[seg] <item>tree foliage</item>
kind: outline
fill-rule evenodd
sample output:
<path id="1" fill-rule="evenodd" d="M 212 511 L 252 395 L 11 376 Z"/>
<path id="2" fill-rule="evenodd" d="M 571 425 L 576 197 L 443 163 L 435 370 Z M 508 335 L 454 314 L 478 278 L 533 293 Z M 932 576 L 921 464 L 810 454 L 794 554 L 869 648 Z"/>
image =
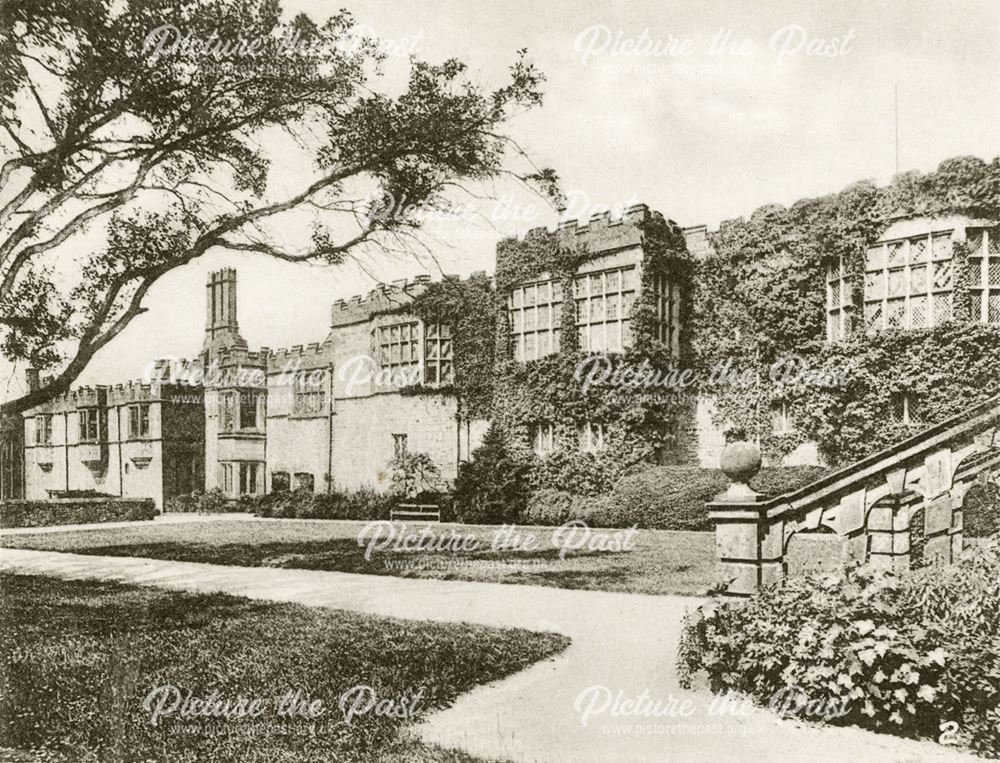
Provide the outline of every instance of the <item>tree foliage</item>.
<path id="1" fill-rule="evenodd" d="M 283 260 L 340 263 L 359 248 L 405 246 L 420 221 L 404 213 L 371 214 L 385 199 L 406 200 L 406 210 L 436 201 L 450 188 L 510 172 L 551 192 L 556 178 L 550 169 L 519 172 L 510 164 L 523 156 L 506 137 L 503 126 L 514 114 L 540 104 L 542 77 L 520 52 L 505 83 L 490 92 L 470 81 L 464 63 L 411 61 L 408 84 L 399 95 L 380 91 L 384 53 L 345 10 L 319 24 L 303 14 L 287 19 L 277 0 L 9 0 L 0 9 L 0 349 L 8 359 L 57 373 L 44 389 L 4 405 L 4 413 L 17 413 L 67 390 L 93 356 L 143 311 L 143 298 L 159 277 L 217 247 L 266 254 Z M 275 158 L 286 160 L 286 141 L 305 155 L 293 189 L 276 190 L 271 182 Z M 300 211 L 315 216 L 309 244 L 286 240 L 287 216 Z M 93 231 L 103 234 L 104 244 L 90 245 Z"/>

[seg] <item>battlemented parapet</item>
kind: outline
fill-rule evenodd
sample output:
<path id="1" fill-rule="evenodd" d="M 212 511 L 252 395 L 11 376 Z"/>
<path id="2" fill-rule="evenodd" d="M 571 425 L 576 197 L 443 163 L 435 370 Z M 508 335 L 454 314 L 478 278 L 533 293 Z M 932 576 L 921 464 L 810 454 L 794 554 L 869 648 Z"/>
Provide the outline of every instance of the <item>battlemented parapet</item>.
<path id="1" fill-rule="evenodd" d="M 525 278 L 532 280 L 554 268 L 560 256 L 554 250 L 558 248 L 564 254 L 579 263 L 578 254 L 588 261 L 631 251 L 659 251 L 664 257 L 687 258 L 684 231 L 673 221 L 642 203 L 629 206 L 619 217 L 612 217 L 610 210 L 598 213 L 585 220 L 563 220 L 554 230 L 543 226 L 530 229 L 521 237 L 509 237 L 497 243 L 497 272 L 504 283 L 519 282 Z M 545 254 L 543 248 L 548 241 L 553 251 Z"/>
<path id="2" fill-rule="evenodd" d="M 626 208 L 620 217 L 612 217 L 610 210 L 592 215 L 588 220 L 566 220 L 559 223 L 556 232 L 563 245 L 593 253 L 604 252 L 643 244 L 644 227 L 651 224 L 664 226 L 672 230 L 679 231 L 677 224 L 671 220 L 666 219 L 660 212 L 650 210 L 646 204 L 640 203 Z"/>
<path id="3" fill-rule="evenodd" d="M 275 349 L 261 348 L 261 354 L 266 356 L 266 373 L 270 375 L 286 372 L 292 369 L 305 369 L 329 366 L 332 362 L 333 341 L 329 338 L 323 342 L 315 342 L 304 345 L 293 345 L 292 347 Z"/>
<path id="4" fill-rule="evenodd" d="M 23 416 L 27 418 L 37 415 L 53 413 L 61 413 L 76 410 L 80 408 L 101 407 L 107 405 L 108 386 L 99 385 L 95 386 L 84 386 L 76 388 L 56 396 L 46 402 L 24 412 Z"/>
<path id="5" fill-rule="evenodd" d="M 349 298 L 336 300 L 333 304 L 331 314 L 331 328 L 369 321 L 373 315 L 398 309 L 409 303 L 431 284 L 431 275 L 423 274 L 409 280 L 401 279 L 388 283 L 379 283 L 365 295 L 354 295 Z M 458 279 L 456 275 L 445 275 L 444 279 Z"/>

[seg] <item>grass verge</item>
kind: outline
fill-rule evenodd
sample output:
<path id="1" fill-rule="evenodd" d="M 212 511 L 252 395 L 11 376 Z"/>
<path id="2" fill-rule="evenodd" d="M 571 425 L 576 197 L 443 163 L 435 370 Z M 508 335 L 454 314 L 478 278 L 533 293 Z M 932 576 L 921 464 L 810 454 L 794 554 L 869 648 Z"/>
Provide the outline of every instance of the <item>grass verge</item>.
<path id="1" fill-rule="evenodd" d="M 588 543 L 563 555 L 553 543 L 554 528 L 520 527 L 506 537 L 506 546 L 496 543 L 497 526 L 431 525 L 434 538 L 474 538 L 475 549 L 449 547 L 426 550 L 400 550 L 391 545 L 366 556 L 368 545 L 358 539 L 367 523 L 328 520 L 320 521 L 271 519 L 146 525 L 123 528 L 101 528 L 45 534 L 0 535 L 0 545 L 96 555 L 140 557 L 253 567 L 269 566 L 436 579 L 551 586 L 565 588 L 649 594 L 699 595 L 714 586 L 716 578 L 715 534 L 703 532 L 637 530 L 628 550 L 599 550 Z M 789 546 L 790 569 L 828 570 L 838 567 L 840 544 L 836 537 L 800 535 Z M 392 525 L 398 536 L 419 534 L 424 525 Z M 621 536 L 622 530 L 592 530 L 592 538 Z"/>
<path id="2" fill-rule="evenodd" d="M 226 595 L 193 595 L 109 583 L 2 574 L 0 586 L 0 747 L 30 752 L 35 760 L 113 763 L 137 761 L 275 763 L 446 761 L 470 763 L 474 757 L 423 745 L 406 728 L 421 715 L 446 706 L 474 686 L 509 675 L 564 649 L 569 640 L 557 635 L 456 624 L 421 623 L 297 605 L 263 603 Z M 151 725 L 151 710 L 162 695 L 167 709 L 173 704 L 171 692 L 157 693 L 148 708 L 143 705 L 153 690 L 166 685 L 205 700 L 217 691 L 216 711 L 226 702 L 259 700 L 262 711 L 257 717 L 181 716 L 180 707 Z M 289 692 L 320 703 L 316 718 L 278 715 L 278 704 Z M 372 696 L 381 704 L 347 719 L 351 706 L 363 711 Z"/>

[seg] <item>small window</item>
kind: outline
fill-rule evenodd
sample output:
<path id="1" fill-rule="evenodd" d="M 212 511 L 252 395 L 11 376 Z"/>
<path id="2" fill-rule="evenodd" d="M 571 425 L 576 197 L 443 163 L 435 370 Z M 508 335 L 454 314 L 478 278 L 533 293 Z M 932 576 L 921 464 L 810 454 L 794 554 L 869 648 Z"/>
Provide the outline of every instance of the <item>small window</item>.
<path id="1" fill-rule="evenodd" d="M 408 436 L 405 434 L 392 434 L 393 442 L 393 457 L 398 459 L 406 455 L 408 444 Z"/>
<path id="2" fill-rule="evenodd" d="M 220 465 L 220 487 L 225 495 L 232 495 L 234 486 L 233 473 L 233 464 L 229 463 L 224 463 Z"/>
<path id="3" fill-rule="evenodd" d="M 850 337 L 852 329 L 851 321 L 853 308 L 852 303 L 851 286 L 843 256 L 827 264 L 827 340 L 831 342 L 846 341 Z"/>
<path id="4" fill-rule="evenodd" d="M 314 475 L 310 473 L 303 473 L 302 472 L 294 474 L 294 489 L 310 492 L 310 493 L 314 492 Z"/>
<path id="5" fill-rule="evenodd" d="M 219 432 L 230 432 L 235 430 L 236 426 L 236 393 L 231 391 L 219 393 L 218 401 L 219 405 Z"/>
<path id="6" fill-rule="evenodd" d="M 256 429 L 258 425 L 257 409 L 258 405 L 258 395 L 254 392 L 244 390 L 239 393 L 240 412 L 240 429 Z"/>
<path id="7" fill-rule="evenodd" d="M 919 400 L 918 396 L 914 393 L 905 391 L 893 393 L 892 398 L 892 410 L 893 420 L 898 423 L 905 425 L 913 425 L 921 423 L 921 416 Z"/>
<path id="8" fill-rule="evenodd" d="M 79 442 L 95 442 L 99 439 L 100 433 L 100 425 L 99 410 L 96 408 L 87 408 L 79 410 Z"/>
<path id="9" fill-rule="evenodd" d="M 786 401 L 774 402 L 771 407 L 772 423 L 772 432 L 776 435 L 780 435 L 791 434 L 795 432 L 795 425 L 794 418 L 789 405 Z"/>
<path id="10" fill-rule="evenodd" d="M 539 422 L 532 426 L 531 431 L 531 436 L 532 446 L 536 454 L 543 456 L 548 454 L 554 451 L 556 443 L 553 424 L 549 422 Z"/>
<path id="11" fill-rule="evenodd" d="M 252 495 L 258 493 L 259 489 L 258 482 L 259 464 L 251 462 L 246 462 L 239 465 L 240 490 L 240 495 Z"/>
<path id="12" fill-rule="evenodd" d="M 585 422 L 579 428 L 581 450 L 588 452 L 595 452 L 605 449 L 605 427 L 604 423 Z"/>
<path id="13" fill-rule="evenodd" d="M 148 404 L 131 405 L 128 410 L 128 430 L 130 439 L 138 439 L 148 437 L 150 432 L 149 420 L 150 408 Z"/>
<path id="14" fill-rule="evenodd" d="M 326 397 L 324 389 L 324 382 L 313 374 L 301 376 L 295 379 L 293 394 L 293 414 L 299 416 L 311 416 L 324 414 L 326 407 L 325 403 Z"/>
<path id="15" fill-rule="evenodd" d="M 35 417 L 35 444 L 40 445 L 47 446 L 52 444 L 52 415 L 42 415 Z"/>
<path id="16" fill-rule="evenodd" d="M 271 488 L 272 492 L 287 492 L 290 488 L 290 480 L 288 472 L 272 472 L 271 483 Z"/>
<path id="17" fill-rule="evenodd" d="M 438 324 L 430 323 L 425 326 L 424 351 L 424 383 L 429 384 L 445 384 L 453 381 L 453 354 L 450 327 L 446 324 Z"/>

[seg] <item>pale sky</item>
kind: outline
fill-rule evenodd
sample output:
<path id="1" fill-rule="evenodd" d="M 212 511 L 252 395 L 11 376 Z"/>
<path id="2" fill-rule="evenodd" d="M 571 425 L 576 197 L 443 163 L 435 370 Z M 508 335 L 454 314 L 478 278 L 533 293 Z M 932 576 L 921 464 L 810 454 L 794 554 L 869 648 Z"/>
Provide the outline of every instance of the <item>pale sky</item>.
<path id="1" fill-rule="evenodd" d="M 576 216 L 643 201 L 685 227 L 750 214 L 757 206 L 833 192 L 863 177 L 887 182 L 896 168 L 892 89 L 899 88 L 899 168 L 931 170 L 944 158 L 971 153 L 987 160 L 1000 153 L 1000 5 L 995 0 L 862 2 L 586 1 L 473 3 L 454 0 L 346 3 L 362 23 L 400 51 L 435 62 L 454 56 L 467 61 L 474 78 L 487 84 L 499 84 L 517 49 L 524 47 L 547 77 L 545 105 L 513 123 L 511 131 L 539 164 L 557 168 Z M 333 269 L 275 262 L 260 256 L 216 252 L 163 278 L 147 295 L 148 313 L 139 318 L 91 363 L 80 383 L 111 383 L 139 377 L 149 360 L 162 355 L 193 356 L 200 347 L 204 325 L 204 285 L 207 272 L 226 265 L 238 268 L 240 329 L 252 347 L 279 347 L 324 339 L 331 302 L 370 289 L 373 282 L 355 267 Z M 556 214 L 525 194 L 517 194 L 512 214 L 495 214 L 496 204 L 482 204 L 483 223 L 457 220 L 433 223 L 431 247 L 444 273 L 492 272 L 497 238 L 556 222 Z M 436 269 L 407 258 L 373 266 L 378 277 L 386 281 Z M 340 4 L 282 1 L 288 12 L 305 11 L 319 21 Z M 387 76 L 391 84 L 405 75 L 406 55 L 391 58 Z M 645 42 L 673 56 L 630 55 Z M 279 180 L 296 178 L 295 162 L 275 168 Z M 726 44 L 726 52 L 710 53 L 713 40 Z M 12 371 L 4 364 L 0 395 Z M 826 48 L 834 56 L 806 55 Z"/>

